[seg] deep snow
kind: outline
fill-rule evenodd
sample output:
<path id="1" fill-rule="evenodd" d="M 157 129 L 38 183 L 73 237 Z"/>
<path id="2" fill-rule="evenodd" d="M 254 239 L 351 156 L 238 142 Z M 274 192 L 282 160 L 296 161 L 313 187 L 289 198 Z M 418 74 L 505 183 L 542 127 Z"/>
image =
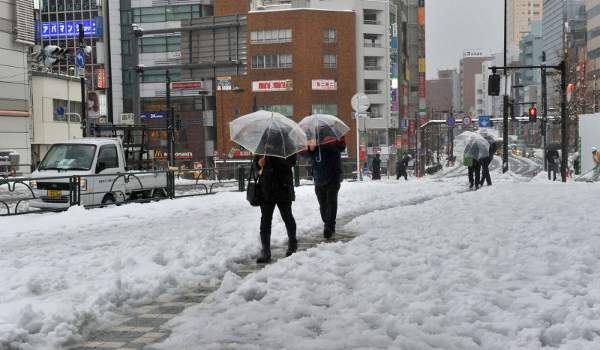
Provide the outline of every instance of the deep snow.
<path id="1" fill-rule="evenodd" d="M 258 231 L 260 210 L 248 206 L 243 193 L 220 193 L 216 195 L 90 210 L 75 207 L 63 213 L 0 218 L 0 348 L 29 349 L 52 349 L 79 341 L 84 332 L 113 322 L 115 314 L 158 298 L 164 299 L 203 284 L 218 284 L 231 260 L 254 256 L 259 250 Z M 464 183 L 412 179 L 408 183 L 391 181 L 387 182 L 344 183 L 341 190 L 339 215 L 344 216 L 448 194 L 464 189 Z M 298 223 L 298 235 L 300 240 L 307 235 L 320 233 L 321 226 L 313 187 L 306 186 L 298 189 L 293 209 Z M 273 228 L 273 244 L 285 244 L 286 238 L 283 223 L 276 213 Z"/>
<path id="2" fill-rule="evenodd" d="M 344 228 L 361 235 L 347 244 L 337 243 L 298 253 L 242 280 L 228 272 L 220 289 L 202 304 L 190 308 L 169 323 L 174 333 L 160 346 L 164 349 L 345 349 L 468 350 L 543 349 L 596 350 L 600 348 L 600 218 L 597 214 L 600 188 L 597 184 L 563 184 L 537 180 L 530 183 L 514 182 L 509 175 L 482 191 L 455 194 L 438 198 L 416 206 L 401 206 L 358 217 Z M 401 193 L 403 189 L 389 186 L 390 191 Z"/>

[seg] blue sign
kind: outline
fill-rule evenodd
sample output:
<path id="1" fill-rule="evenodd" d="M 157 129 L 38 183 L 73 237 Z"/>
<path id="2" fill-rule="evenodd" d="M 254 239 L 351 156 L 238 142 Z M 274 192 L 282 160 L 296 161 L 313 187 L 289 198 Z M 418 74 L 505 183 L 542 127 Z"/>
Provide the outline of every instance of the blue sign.
<path id="1" fill-rule="evenodd" d="M 65 114 L 65 111 L 63 107 L 62 106 L 58 106 L 60 107 L 57 107 L 56 111 L 57 115 L 62 116 Z"/>
<path id="2" fill-rule="evenodd" d="M 84 32 L 84 36 L 89 37 L 98 37 L 102 35 L 102 17 L 100 15 L 94 19 L 90 20 L 58 21 L 59 22 L 38 22 L 37 27 L 38 25 L 39 36 L 41 39 L 64 38 L 76 38 L 79 34 L 79 24 L 83 24 Z"/>
<path id="3" fill-rule="evenodd" d="M 491 116 L 479 116 L 479 127 L 483 128 L 487 128 L 491 127 Z"/>
<path id="4" fill-rule="evenodd" d="M 408 120 L 406 119 L 401 119 L 400 124 L 401 129 L 408 129 Z"/>
<path id="5" fill-rule="evenodd" d="M 77 48 L 76 55 L 76 66 L 80 68 L 84 68 L 85 66 L 85 53 L 83 49 L 81 48 Z"/>
<path id="6" fill-rule="evenodd" d="M 162 119 L 167 117 L 167 112 L 143 112 L 140 119 L 145 120 Z"/>
<path id="7" fill-rule="evenodd" d="M 454 117 L 453 116 L 449 116 L 447 120 L 447 125 L 451 127 L 453 127 L 455 125 L 456 121 Z"/>

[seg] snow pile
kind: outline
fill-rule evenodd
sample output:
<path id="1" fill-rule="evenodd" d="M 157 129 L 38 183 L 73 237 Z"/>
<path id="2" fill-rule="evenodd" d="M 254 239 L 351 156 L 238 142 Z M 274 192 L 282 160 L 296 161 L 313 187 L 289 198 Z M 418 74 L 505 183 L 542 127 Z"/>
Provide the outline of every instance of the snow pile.
<path id="1" fill-rule="evenodd" d="M 416 206 L 400 207 L 360 216 L 345 228 L 363 234 L 348 244 L 337 243 L 297 254 L 244 279 L 228 276 L 219 291 L 203 304 L 191 308 L 168 324 L 174 329 L 172 335 L 160 346 L 164 349 L 373 349 L 448 350 L 563 349 L 568 350 L 597 349 L 600 341 L 600 220 L 597 214 L 600 186 L 584 184 L 520 183 L 502 181 L 498 185 L 479 191 L 441 197 Z"/>
<path id="2" fill-rule="evenodd" d="M 0 348 L 29 349 L 54 348 L 77 341 L 88 330 L 113 322 L 116 313 L 158 298 L 165 298 L 189 290 L 200 284 L 217 284 L 232 260 L 253 256 L 259 252 L 258 230 L 260 217 L 260 210 L 249 206 L 243 193 L 221 193 L 217 195 L 90 210 L 75 208 L 63 213 L 0 218 L 0 339 Z M 340 195 L 340 216 L 351 216 L 371 210 L 452 193 L 461 189 L 462 185 L 419 181 L 389 182 L 344 183 Z M 297 190 L 297 199 L 293 207 L 297 222 L 299 239 L 321 231 L 321 224 L 313 187 L 302 187 Z M 284 244 L 287 240 L 283 223 L 276 213 L 273 225 L 273 244 Z"/>

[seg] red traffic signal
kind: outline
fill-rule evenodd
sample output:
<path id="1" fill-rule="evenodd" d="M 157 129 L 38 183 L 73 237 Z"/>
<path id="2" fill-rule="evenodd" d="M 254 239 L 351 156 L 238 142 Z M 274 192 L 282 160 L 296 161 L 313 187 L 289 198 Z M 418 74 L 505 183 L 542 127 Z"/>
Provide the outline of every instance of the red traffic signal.
<path id="1" fill-rule="evenodd" d="M 531 122 L 535 122 L 537 119 L 537 108 L 533 106 L 534 107 L 530 107 L 528 112 L 529 118 L 529 119 Z"/>

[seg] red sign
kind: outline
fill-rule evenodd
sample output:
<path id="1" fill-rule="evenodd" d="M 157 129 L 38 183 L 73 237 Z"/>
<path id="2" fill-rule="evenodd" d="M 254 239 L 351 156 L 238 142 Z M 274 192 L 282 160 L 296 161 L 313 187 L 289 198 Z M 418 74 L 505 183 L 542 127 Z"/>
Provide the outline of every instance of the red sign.
<path id="1" fill-rule="evenodd" d="M 176 90 L 196 90 L 203 89 L 204 87 L 204 82 L 200 81 L 186 81 L 182 82 L 172 82 L 171 85 L 171 89 Z"/>
<path id="2" fill-rule="evenodd" d="M 291 79 L 286 80 L 282 80 L 260 81 L 256 81 L 252 82 L 252 90 L 256 92 L 279 91 L 293 91 L 293 84 Z"/>
<path id="3" fill-rule="evenodd" d="M 192 159 L 193 157 L 193 152 L 191 151 L 176 151 L 174 155 L 176 160 L 177 159 Z M 154 149 L 154 158 L 157 159 L 167 159 L 169 156 L 169 152 L 167 151 L 162 150 L 158 149 Z"/>
<path id="4" fill-rule="evenodd" d="M 422 98 L 426 97 L 426 84 L 425 73 L 419 73 L 419 97 L 423 97 Z"/>
<path id="5" fill-rule="evenodd" d="M 106 73 L 104 68 L 98 68 L 96 69 L 97 75 L 97 88 L 100 89 L 105 89 L 106 87 Z"/>
<path id="6" fill-rule="evenodd" d="M 313 80 L 312 81 L 312 90 L 337 90 L 337 83 L 335 80 L 319 79 L 315 79 Z"/>

